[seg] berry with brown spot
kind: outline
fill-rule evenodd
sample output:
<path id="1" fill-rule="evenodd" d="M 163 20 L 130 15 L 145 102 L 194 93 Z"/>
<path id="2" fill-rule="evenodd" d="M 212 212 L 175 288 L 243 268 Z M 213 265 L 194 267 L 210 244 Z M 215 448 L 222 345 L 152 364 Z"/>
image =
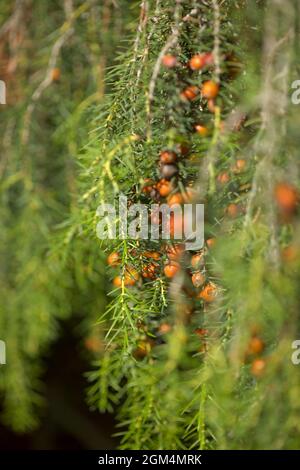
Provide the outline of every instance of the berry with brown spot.
<path id="1" fill-rule="evenodd" d="M 203 267 L 204 265 L 204 256 L 203 251 L 202 253 L 198 253 L 192 256 L 191 261 L 191 265 L 194 269 L 198 269 Z"/>
<path id="2" fill-rule="evenodd" d="M 178 172 L 178 168 L 176 165 L 172 164 L 166 164 L 161 167 L 161 175 L 164 179 L 169 180 L 170 180 L 175 176 L 176 176 Z"/>
<path id="3" fill-rule="evenodd" d="M 167 197 L 170 193 L 172 190 L 172 186 L 171 182 L 166 180 L 167 179 L 161 179 L 157 184 L 157 189 L 161 197 Z"/>
<path id="4" fill-rule="evenodd" d="M 205 282 L 205 276 L 199 271 L 197 272 L 195 272 L 192 276 L 192 282 L 194 286 L 194 287 L 198 288 L 202 286 Z"/>
<path id="5" fill-rule="evenodd" d="M 207 127 L 201 124 L 196 124 L 194 127 L 196 132 L 200 135 L 200 136 L 205 137 L 207 136 L 209 132 Z"/>
<path id="6" fill-rule="evenodd" d="M 118 252 L 111 252 L 107 258 L 107 263 L 109 266 L 113 266 L 113 267 L 118 265 L 119 264 L 121 260 Z"/>
<path id="7" fill-rule="evenodd" d="M 173 261 L 165 265 L 164 269 L 164 273 L 167 278 L 172 278 L 176 276 L 180 269 L 180 264 Z"/>
<path id="8" fill-rule="evenodd" d="M 198 297 L 199 298 L 203 300 L 207 303 L 211 303 L 212 302 L 216 299 L 217 289 L 216 285 L 210 282 L 205 286 L 199 294 Z"/>
<path id="9" fill-rule="evenodd" d="M 162 151 L 160 154 L 160 162 L 163 164 L 172 164 L 176 163 L 177 159 L 177 156 L 175 152 L 171 151 Z"/>
<path id="10" fill-rule="evenodd" d="M 183 90 L 181 94 L 182 99 L 190 101 L 192 101 L 194 100 L 199 96 L 200 90 L 197 86 L 189 86 Z"/>

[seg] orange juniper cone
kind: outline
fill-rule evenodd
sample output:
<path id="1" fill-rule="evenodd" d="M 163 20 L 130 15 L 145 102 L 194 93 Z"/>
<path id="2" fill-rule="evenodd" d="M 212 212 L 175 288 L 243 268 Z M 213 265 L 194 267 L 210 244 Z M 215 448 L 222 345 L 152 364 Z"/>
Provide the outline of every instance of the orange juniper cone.
<path id="1" fill-rule="evenodd" d="M 196 99 L 200 92 L 199 88 L 196 86 L 190 86 L 186 88 L 185 88 L 181 94 L 181 97 L 186 100 L 191 101 L 192 101 L 195 99 Z"/>
<path id="2" fill-rule="evenodd" d="M 169 263 L 165 265 L 164 269 L 164 273 L 167 278 L 172 278 L 178 273 L 180 269 L 180 265 L 177 263 L 173 261 L 174 262 L 169 262 Z"/>
<path id="3" fill-rule="evenodd" d="M 149 263 L 149 264 L 143 267 L 142 270 L 142 276 L 145 278 L 154 279 L 156 276 L 157 266 L 158 268 L 157 264 L 151 263 Z"/>
<path id="4" fill-rule="evenodd" d="M 196 124 L 194 127 L 196 132 L 203 137 L 206 137 L 208 134 L 208 128 L 205 126 L 201 124 Z"/>
<path id="5" fill-rule="evenodd" d="M 162 255 L 158 252 L 154 251 L 145 251 L 143 254 L 144 257 L 149 258 L 156 260 L 159 260 L 161 256 Z"/>
<path id="6" fill-rule="evenodd" d="M 159 193 L 162 197 L 165 197 L 169 195 L 172 190 L 172 183 L 168 181 L 165 179 L 161 179 L 157 184 L 157 189 Z"/>
<path id="7" fill-rule="evenodd" d="M 185 248 L 184 244 L 178 244 L 176 245 L 168 245 L 166 249 L 166 253 L 169 260 L 174 261 L 178 261 L 182 255 L 185 249 Z"/>
<path id="8" fill-rule="evenodd" d="M 119 288 L 119 286 L 120 288 L 122 284 L 122 280 L 121 276 L 116 276 L 113 280 L 113 284 L 114 286 Z"/>
<path id="9" fill-rule="evenodd" d="M 208 283 L 200 293 L 198 296 L 198 297 L 208 303 L 210 303 L 214 301 L 216 297 L 217 289 L 217 287 L 212 283 Z"/>
<path id="10" fill-rule="evenodd" d="M 242 171 L 245 168 L 246 164 L 246 160 L 242 159 L 238 159 L 236 162 L 236 168 L 238 171 Z"/>
<path id="11" fill-rule="evenodd" d="M 266 366 L 266 361 L 263 359 L 255 359 L 252 364 L 251 367 L 251 373 L 256 377 L 261 377 L 263 374 L 265 370 Z"/>
<path id="12" fill-rule="evenodd" d="M 107 264 L 111 266 L 116 266 L 121 262 L 119 254 L 116 252 L 112 252 L 107 258 Z"/>
<path id="13" fill-rule="evenodd" d="M 204 263 L 204 256 L 203 252 L 201 253 L 200 253 L 193 255 L 191 261 L 191 265 L 194 269 L 198 269 L 202 267 L 203 267 Z"/>
<path id="14" fill-rule="evenodd" d="M 264 343 L 259 337 L 255 336 L 253 337 L 252 337 L 249 343 L 247 350 L 247 354 L 249 355 L 253 355 L 262 353 L 265 347 Z"/>
<path id="15" fill-rule="evenodd" d="M 230 178 L 227 172 L 222 172 L 224 173 L 219 174 L 217 179 L 219 183 L 224 184 L 228 183 L 230 179 Z"/>
<path id="16" fill-rule="evenodd" d="M 177 64 L 177 60 L 176 56 L 170 54 L 166 54 L 162 59 L 162 64 L 167 68 L 172 68 L 176 66 Z"/>
<path id="17" fill-rule="evenodd" d="M 165 334 L 169 333 L 172 329 L 171 325 L 167 323 L 163 323 L 159 326 L 158 331 L 161 334 Z"/>
<path id="18" fill-rule="evenodd" d="M 180 205 L 183 204 L 184 200 L 183 195 L 180 193 L 176 193 L 172 195 L 168 198 L 168 205 L 170 206 L 178 204 Z"/>
<path id="19" fill-rule="evenodd" d="M 275 197 L 277 204 L 281 211 L 289 214 L 294 213 L 296 209 L 299 202 L 299 193 L 297 189 L 292 185 L 288 183 L 283 182 L 276 185 L 275 190 Z"/>
<path id="20" fill-rule="evenodd" d="M 219 85 L 215 82 L 211 80 L 210 80 L 203 83 L 201 91 L 203 98 L 205 98 L 209 100 L 213 99 L 217 97 L 219 92 Z"/>
<path id="21" fill-rule="evenodd" d="M 208 334 L 208 330 L 203 328 L 198 328 L 195 330 L 195 334 L 197 334 L 197 335 L 202 337 L 203 336 L 207 336 Z"/>
<path id="22" fill-rule="evenodd" d="M 227 210 L 227 214 L 232 218 L 238 217 L 237 216 L 239 212 L 239 209 L 237 205 L 237 204 L 232 203 L 228 205 Z"/>
<path id="23" fill-rule="evenodd" d="M 57 67 L 56 67 L 52 69 L 51 74 L 51 80 L 54 81 L 59 81 L 61 76 L 61 70 Z"/>
<path id="24" fill-rule="evenodd" d="M 133 286 L 139 279 L 139 274 L 136 270 L 135 268 L 128 266 L 130 267 L 126 267 L 124 279 L 124 282 L 125 286 Z"/>
<path id="25" fill-rule="evenodd" d="M 196 54 L 190 59 L 189 64 L 190 69 L 194 71 L 202 69 L 206 64 L 205 57 L 205 55 L 203 54 Z"/>
<path id="26" fill-rule="evenodd" d="M 213 248 L 211 247 L 215 246 L 216 242 L 216 239 L 214 238 L 209 238 L 211 239 L 207 239 L 206 243 L 208 247 L 209 248 Z"/>
<path id="27" fill-rule="evenodd" d="M 160 154 L 160 162 L 163 164 L 172 164 L 176 162 L 177 160 L 177 156 L 175 152 L 169 151 L 162 151 Z"/>
<path id="28" fill-rule="evenodd" d="M 192 282 L 195 287 L 201 287 L 205 282 L 205 277 L 201 272 L 197 272 L 192 275 Z"/>

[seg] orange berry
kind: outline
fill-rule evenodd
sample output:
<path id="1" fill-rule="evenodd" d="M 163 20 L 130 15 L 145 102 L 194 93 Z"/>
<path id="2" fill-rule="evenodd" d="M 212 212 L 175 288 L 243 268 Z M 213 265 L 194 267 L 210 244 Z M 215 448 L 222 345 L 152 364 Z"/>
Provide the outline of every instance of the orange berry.
<path id="1" fill-rule="evenodd" d="M 192 275 L 192 282 L 195 288 L 196 287 L 201 287 L 205 282 L 205 277 L 201 272 L 197 272 Z"/>
<path id="2" fill-rule="evenodd" d="M 190 59 L 189 63 L 189 67 L 194 71 L 202 69 L 205 65 L 205 59 L 204 54 L 196 54 Z"/>
<path id="3" fill-rule="evenodd" d="M 282 253 L 282 257 L 284 261 L 289 263 L 292 262 L 296 261 L 299 257 L 299 251 L 298 247 L 291 245 L 283 249 Z"/>
<path id="4" fill-rule="evenodd" d="M 146 265 L 142 268 L 142 276 L 145 278 L 153 279 L 156 277 L 157 265 L 153 263 L 150 263 Z"/>
<path id="5" fill-rule="evenodd" d="M 119 288 L 120 287 L 122 286 L 122 280 L 121 276 L 116 276 L 113 280 L 113 284 L 114 286 Z"/>
<path id="6" fill-rule="evenodd" d="M 57 67 L 56 67 L 52 69 L 51 74 L 51 80 L 54 81 L 59 81 L 59 80 L 61 76 L 61 70 Z"/>
<path id="7" fill-rule="evenodd" d="M 204 300 L 205 302 L 210 303 L 214 301 L 216 297 L 217 289 L 217 287 L 212 283 L 208 283 L 200 293 L 198 296 L 198 298 L 200 298 Z"/>
<path id="8" fill-rule="evenodd" d="M 154 251 L 145 251 L 143 254 L 144 257 L 149 258 L 156 260 L 159 260 L 161 256 L 162 255 L 158 252 Z"/>
<path id="9" fill-rule="evenodd" d="M 161 334 L 165 334 L 169 333 L 172 329 L 171 325 L 167 323 L 163 323 L 159 326 L 158 331 Z"/>
<path id="10" fill-rule="evenodd" d="M 211 239 L 207 239 L 206 243 L 208 247 L 209 248 L 213 248 L 211 247 L 215 246 L 216 240 L 215 238 L 209 238 Z"/>
<path id="11" fill-rule="evenodd" d="M 195 330 L 195 334 L 197 334 L 197 335 L 202 337 L 203 336 L 207 336 L 208 334 L 208 330 L 203 328 L 198 328 Z"/>
<path id="12" fill-rule="evenodd" d="M 181 94 L 181 97 L 186 100 L 191 101 L 192 101 L 195 99 L 196 99 L 200 92 L 199 88 L 196 86 L 190 86 L 186 88 L 185 89 Z"/>
<path id="13" fill-rule="evenodd" d="M 229 173 L 224 172 L 220 174 L 219 174 L 217 179 L 219 183 L 223 184 L 227 184 L 229 182 L 230 178 L 228 174 Z"/>
<path id="14" fill-rule="evenodd" d="M 98 337 L 94 336 L 92 336 L 87 338 L 86 338 L 84 343 L 87 350 L 88 350 L 95 353 L 102 351 L 103 347 L 102 341 Z"/>
<path id="15" fill-rule="evenodd" d="M 296 210 L 299 200 L 299 193 L 297 189 L 293 186 L 291 184 L 282 182 L 277 185 L 275 189 L 275 199 L 281 211 L 288 213 L 292 213 Z"/>
<path id="16" fill-rule="evenodd" d="M 159 181 L 157 185 L 157 189 L 159 193 L 162 197 L 165 197 L 169 195 L 172 190 L 172 183 L 164 179 L 163 179 Z"/>
<path id="17" fill-rule="evenodd" d="M 116 252 L 112 252 L 107 258 L 107 264 L 111 266 L 116 266 L 121 262 L 119 254 Z"/>
<path id="18" fill-rule="evenodd" d="M 216 98 L 219 92 L 219 85 L 215 82 L 211 80 L 210 80 L 203 83 L 201 91 L 203 97 L 210 100 Z"/>
<path id="19" fill-rule="evenodd" d="M 171 263 L 166 264 L 164 268 L 164 273 L 167 278 L 172 278 L 178 273 L 180 269 L 180 265 L 179 264 L 175 262 L 171 262 Z"/>
<path id="20" fill-rule="evenodd" d="M 238 159 L 236 162 L 236 166 L 237 170 L 241 171 L 245 168 L 246 164 L 246 160 L 244 159 Z"/>
<path id="21" fill-rule="evenodd" d="M 172 68 L 176 66 L 177 64 L 177 60 L 176 56 L 170 54 L 166 54 L 162 59 L 162 64 L 167 68 Z"/>
<path id="22" fill-rule="evenodd" d="M 170 196 L 169 195 L 168 201 L 168 205 L 171 206 L 178 204 L 180 205 L 183 204 L 184 200 L 182 194 L 180 193 L 176 193 Z"/>
<path id="23" fill-rule="evenodd" d="M 232 218 L 238 217 L 237 216 L 239 212 L 239 209 L 237 205 L 237 204 L 232 203 L 228 205 L 227 210 L 227 214 Z"/>
<path id="24" fill-rule="evenodd" d="M 250 341 L 248 346 L 247 353 L 249 355 L 253 355 L 262 353 L 265 347 L 264 343 L 259 337 L 255 336 L 253 336 Z"/>
<path id="25" fill-rule="evenodd" d="M 203 253 L 199 253 L 194 255 L 193 255 L 191 260 L 191 264 L 194 269 L 198 269 L 202 267 L 203 267 L 204 263 L 204 255 Z"/>
<path id="26" fill-rule="evenodd" d="M 251 367 L 251 373 L 256 377 L 261 377 L 266 367 L 266 361 L 263 359 L 255 359 L 252 364 Z"/>
<path id="27" fill-rule="evenodd" d="M 174 261 L 178 261 L 182 255 L 185 249 L 185 248 L 184 244 L 178 244 L 176 245 L 171 245 L 167 246 L 166 251 L 168 259 Z"/>
<path id="28" fill-rule="evenodd" d="M 169 151 L 162 151 L 160 154 L 160 162 L 163 164 L 172 164 L 176 162 L 177 160 L 177 156 L 175 152 Z"/>
<path id="29" fill-rule="evenodd" d="M 127 267 L 125 272 L 124 281 L 125 286 L 133 286 L 139 278 L 139 275 L 135 268 L 131 267 Z"/>
<path id="30" fill-rule="evenodd" d="M 207 127 L 202 125 L 203 124 L 197 124 L 193 127 L 195 127 L 196 132 L 202 136 L 202 137 L 206 137 L 208 134 L 208 129 Z"/>

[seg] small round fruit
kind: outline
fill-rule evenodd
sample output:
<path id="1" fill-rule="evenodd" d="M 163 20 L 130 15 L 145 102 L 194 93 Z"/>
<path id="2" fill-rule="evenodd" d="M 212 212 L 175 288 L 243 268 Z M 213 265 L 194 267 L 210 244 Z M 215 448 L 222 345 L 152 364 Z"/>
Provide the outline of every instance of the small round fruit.
<path id="1" fill-rule="evenodd" d="M 180 269 L 180 265 L 178 263 L 172 262 L 167 264 L 166 264 L 164 268 L 164 273 L 167 278 L 172 278 L 178 273 Z"/>
<path id="2" fill-rule="evenodd" d="M 299 202 L 299 193 L 297 189 L 292 185 L 288 183 L 283 182 L 278 184 L 275 188 L 275 198 L 278 205 L 281 211 L 288 213 L 293 213 L 296 209 Z"/>
<path id="3" fill-rule="evenodd" d="M 162 64 L 167 68 L 172 68 L 176 67 L 177 63 L 177 59 L 176 56 L 169 54 L 167 54 L 163 56 L 162 60 Z"/>
<path id="4" fill-rule="evenodd" d="M 194 126 L 197 133 L 203 137 L 206 137 L 207 136 L 209 132 L 207 127 L 201 124 L 197 124 Z"/>
<path id="5" fill-rule="evenodd" d="M 179 192 L 172 195 L 168 198 L 168 204 L 171 208 L 171 206 L 179 204 L 179 205 L 183 204 L 184 200 L 184 199 L 181 193 L 180 194 Z"/>
<path id="6" fill-rule="evenodd" d="M 181 97 L 185 100 L 191 101 L 195 100 L 198 96 L 200 92 L 199 88 L 196 86 L 187 86 L 189 87 L 185 88 L 181 94 Z"/>
<path id="7" fill-rule="evenodd" d="M 265 345 L 264 343 L 259 337 L 255 336 L 251 338 L 251 339 L 248 346 L 247 352 L 249 355 L 253 355 L 262 353 L 265 347 Z"/>
<path id="8" fill-rule="evenodd" d="M 236 169 L 239 171 L 243 171 L 246 165 L 246 160 L 244 159 L 238 159 L 236 162 Z"/>
<path id="9" fill-rule="evenodd" d="M 172 329 L 171 325 L 168 323 L 163 323 L 159 326 L 158 331 L 161 335 L 165 334 L 169 333 Z"/>
<path id="10" fill-rule="evenodd" d="M 209 335 L 208 334 L 208 330 L 203 328 L 198 328 L 195 330 L 195 334 L 196 334 L 201 337 Z"/>
<path id="11" fill-rule="evenodd" d="M 192 282 L 195 288 L 196 287 L 201 287 L 205 282 L 205 276 L 200 272 L 195 272 L 192 276 Z"/>
<path id="12" fill-rule="evenodd" d="M 185 250 L 185 248 L 184 244 L 178 244 L 176 245 L 168 245 L 166 249 L 166 253 L 169 260 L 174 261 L 178 261 L 181 257 Z"/>
<path id="13" fill-rule="evenodd" d="M 217 287 L 212 283 L 208 283 L 200 293 L 198 296 L 201 299 L 208 303 L 210 303 L 214 301 L 216 297 L 217 291 Z"/>
<path id="14" fill-rule="evenodd" d="M 262 359 L 259 358 L 254 360 L 251 366 L 251 373 L 256 377 L 261 377 L 263 374 L 265 370 L 266 366 L 266 361 L 263 359 Z"/>
<path id="15" fill-rule="evenodd" d="M 156 278 L 157 270 L 157 265 L 153 263 L 150 263 L 146 265 L 142 268 L 142 276 L 145 278 L 154 279 Z"/>
<path id="16" fill-rule="evenodd" d="M 56 82 L 60 80 L 61 74 L 61 70 L 57 67 L 56 67 L 51 70 L 51 80 Z"/>
<path id="17" fill-rule="evenodd" d="M 177 156 L 175 152 L 169 151 L 162 151 L 160 154 L 160 162 L 163 164 L 172 164 L 176 163 L 177 159 Z"/>
<path id="18" fill-rule="evenodd" d="M 238 213 L 239 213 L 239 209 L 237 205 L 237 204 L 232 203 L 228 205 L 226 211 L 230 218 L 234 218 L 237 217 Z"/>
<path id="19" fill-rule="evenodd" d="M 172 190 L 172 186 L 171 182 L 170 182 L 165 179 L 163 179 L 159 181 L 157 185 L 157 189 L 161 197 L 167 197 L 170 193 Z"/>
<path id="20" fill-rule="evenodd" d="M 211 80 L 210 80 L 203 83 L 201 91 L 203 98 L 207 99 L 209 100 L 214 99 L 218 96 L 219 90 L 219 85 L 215 82 Z"/>
<path id="21" fill-rule="evenodd" d="M 199 70 L 201 70 L 205 65 L 205 58 L 204 54 L 196 54 L 190 59 L 189 64 L 190 69 L 194 71 Z"/>
<path id="22" fill-rule="evenodd" d="M 107 258 L 107 264 L 111 266 L 116 266 L 121 262 L 119 254 L 116 252 L 112 252 L 112 254 L 111 252 Z"/>
<path id="23" fill-rule="evenodd" d="M 144 257 L 156 260 L 159 260 L 161 258 L 161 254 L 159 252 L 153 251 L 145 251 L 143 254 Z"/>
<path id="24" fill-rule="evenodd" d="M 137 282 L 139 278 L 139 274 L 134 267 L 127 267 L 125 272 L 124 281 L 125 286 L 133 286 Z"/>
<path id="25" fill-rule="evenodd" d="M 230 180 L 230 178 L 227 172 L 224 172 L 219 174 L 217 179 L 220 184 L 227 184 Z"/>
<path id="26" fill-rule="evenodd" d="M 216 243 L 216 239 L 214 238 L 209 238 L 211 239 L 207 239 L 206 243 L 208 247 L 208 248 L 212 248 L 214 247 Z"/>
<path id="27" fill-rule="evenodd" d="M 202 253 L 198 253 L 194 255 L 193 254 L 191 261 L 191 265 L 194 269 L 198 269 L 202 267 L 203 267 L 204 263 L 204 254 Z"/>
<path id="28" fill-rule="evenodd" d="M 114 286 L 119 288 L 120 287 L 122 286 L 122 280 L 121 276 L 116 276 L 113 280 L 113 284 Z"/>

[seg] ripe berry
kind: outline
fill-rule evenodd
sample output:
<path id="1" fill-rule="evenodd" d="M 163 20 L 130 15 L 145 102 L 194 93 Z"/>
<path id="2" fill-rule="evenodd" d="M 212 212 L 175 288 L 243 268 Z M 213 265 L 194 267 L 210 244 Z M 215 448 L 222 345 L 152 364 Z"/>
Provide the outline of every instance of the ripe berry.
<path id="1" fill-rule="evenodd" d="M 118 253 L 116 252 L 112 252 L 107 258 L 107 264 L 111 266 L 117 266 L 120 262 L 120 257 Z"/>
<path id="2" fill-rule="evenodd" d="M 162 59 L 162 64 L 167 68 L 172 68 L 176 66 L 177 64 L 177 60 L 176 56 L 170 54 L 166 54 Z"/>
<path id="3" fill-rule="evenodd" d="M 160 154 L 160 162 L 163 164 L 172 164 L 176 162 L 177 160 L 177 156 L 175 152 L 169 151 L 162 151 Z"/>
<path id="4" fill-rule="evenodd" d="M 262 353 L 265 347 L 264 343 L 259 337 L 255 336 L 253 336 L 250 341 L 248 346 L 247 353 L 249 355 L 253 355 Z"/>
<path id="5" fill-rule="evenodd" d="M 157 265 L 153 263 L 150 263 L 146 265 L 142 268 L 142 276 L 145 278 L 153 279 L 156 277 Z"/>
<path id="6" fill-rule="evenodd" d="M 208 134 L 208 129 L 207 127 L 202 125 L 203 124 L 197 124 L 193 127 L 195 127 L 196 132 L 202 136 L 202 137 L 206 137 Z"/>
<path id="7" fill-rule="evenodd" d="M 158 331 L 161 335 L 165 334 L 169 333 L 172 329 L 171 325 L 168 323 L 163 323 L 159 326 Z"/>
<path id="8" fill-rule="evenodd" d="M 128 266 L 125 271 L 124 282 L 125 286 L 132 286 L 138 281 L 139 277 L 139 275 L 135 268 Z"/>
<path id="9" fill-rule="evenodd" d="M 195 330 L 195 334 L 196 334 L 201 337 L 209 335 L 208 334 L 208 330 L 203 328 L 198 328 Z"/>
<path id="10" fill-rule="evenodd" d="M 262 376 L 266 366 L 266 361 L 263 359 L 255 359 L 252 364 L 251 369 L 251 373 L 256 377 L 260 377 Z"/>
<path id="11" fill-rule="evenodd" d="M 168 245 L 166 249 L 166 253 L 169 260 L 174 261 L 178 261 L 181 257 L 185 249 L 185 248 L 184 244 L 177 244 L 175 245 Z"/>
<path id="12" fill-rule="evenodd" d="M 183 195 L 179 192 L 172 195 L 168 198 L 168 204 L 170 207 L 174 205 L 179 204 L 179 205 L 183 204 L 184 200 Z"/>
<path id="13" fill-rule="evenodd" d="M 201 253 L 200 253 L 193 255 L 191 260 L 191 264 L 194 269 L 198 269 L 202 267 L 203 267 L 204 263 L 204 256 L 203 252 Z"/>
<path id="14" fill-rule="evenodd" d="M 294 213 L 296 209 L 299 202 L 299 193 L 297 189 L 292 185 L 288 183 L 283 182 L 276 185 L 275 191 L 275 198 L 278 205 L 281 211 L 289 214 Z"/>
<path id="15" fill-rule="evenodd" d="M 220 184 L 227 184 L 229 182 L 230 178 L 228 174 L 229 173 L 224 172 L 220 174 L 219 174 L 217 179 Z"/>
<path id="16" fill-rule="evenodd" d="M 160 195 L 160 196 L 165 197 L 169 195 L 172 190 L 172 186 L 171 182 L 170 182 L 165 179 L 161 179 L 158 183 L 157 185 L 157 189 Z"/>
<path id="17" fill-rule="evenodd" d="M 219 92 L 219 85 L 215 82 L 211 80 L 210 80 L 203 83 L 201 91 L 203 97 L 209 100 L 216 98 Z"/>
<path id="18" fill-rule="evenodd" d="M 180 269 L 180 265 L 178 263 L 174 262 L 169 262 L 171 263 L 166 264 L 164 268 L 164 273 L 167 278 L 172 278 L 178 273 Z"/>
<path id="19" fill-rule="evenodd" d="M 228 205 L 226 210 L 229 217 L 233 218 L 237 217 L 237 216 L 239 212 L 239 206 L 238 208 L 237 204 L 232 203 Z"/>
<path id="20" fill-rule="evenodd" d="M 161 256 L 162 255 L 158 252 L 154 251 L 145 251 L 143 254 L 144 257 L 156 260 L 159 260 Z"/>
<path id="21" fill-rule="evenodd" d="M 178 172 L 178 168 L 176 165 L 170 164 L 165 164 L 167 165 L 163 165 L 161 169 L 161 173 L 162 177 L 168 180 L 172 179 Z"/>
<path id="22" fill-rule="evenodd" d="M 201 287 L 205 282 L 205 277 L 201 272 L 197 272 L 192 275 L 192 282 L 195 288 L 196 287 Z"/>
<path id="23" fill-rule="evenodd" d="M 60 68 L 56 67 L 52 69 L 51 74 L 51 79 L 52 81 L 56 81 L 56 82 L 60 80 L 61 74 Z"/>
<path id="24" fill-rule="evenodd" d="M 215 244 L 216 243 L 216 239 L 214 238 L 209 238 L 211 239 L 207 239 L 206 243 L 208 247 L 208 248 L 212 248 Z"/>
<path id="25" fill-rule="evenodd" d="M 191 101 L 192 101 L 197 98 L 200 92 L 199 88 L 196 86 L 189 86 L 181 93 L 181 97 L 186 100 Z"/>
<path id="26" fill-rule="evenodd" d="M 208 283 L 200 293 L 198 296 L 200 298 L 204 300 L 205 302 L 210 303 L 214 301 L 216 297 L 217 289 L 217 287 L 212 283 Z"/>
<path id="27" fill-rule="evenodd" d="M 196 54 L 190 59 L 189 64 L 190 69 L 194 71 L 202 69 L 205 65 L 205 55 L 203 54 Z"/>
<path id="28" fill-rule="evenodd" d="M 116 276 L 113 280 L 113 284 L 114 286 L 119 288 L 120 287 L 122 286 L 122 280 L 121 276 Z"/>

